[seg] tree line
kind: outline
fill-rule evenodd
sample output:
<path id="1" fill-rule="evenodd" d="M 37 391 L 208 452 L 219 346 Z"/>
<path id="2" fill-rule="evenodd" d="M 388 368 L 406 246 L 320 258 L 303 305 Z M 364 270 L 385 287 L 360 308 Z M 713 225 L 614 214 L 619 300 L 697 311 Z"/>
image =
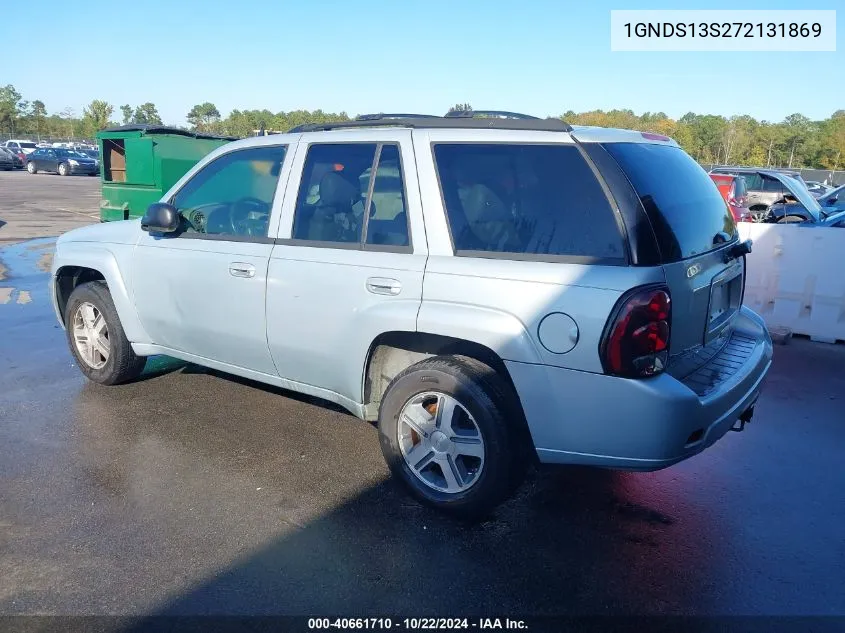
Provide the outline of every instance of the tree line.
<path id="1" fill-rule="evenodd" d="M 628 109 L 598 110 L 577 113 L 571 110 L 558 117 L 572 124 L 624 128 L 656 133 L 672 137 L 697 160 L 706 163 L 840 170 L 845 164 L 845 110 L 837 110 L 828 119 L 814 121 L 799 113 L 792 114 L 780 122 L 760 121 L 749 115 L 727 117 L 689 112 L 676 120 L 662 112 L 637 114 Z M 26 101 L 11 84 L 0 88 L 0 133 L 16 135 L 57 138 L 93 138 L 98 130 L 122 124 L 138 123 L 163 124 L 154 103 L 119 105 L 119 117 L 113 105 L 103 100 L 93 99 L 80 114 L 69 108 L 50 114 L 41 100 Z M 237 137 L 251 136 L 259 130 L 283 132 L 299 124 L 344 121 L 351 119 L 347 113 L 302 110 L 274 112 L 267 110 L 232 110 L 225 118 L 213 103 L 205 102 L 192 107 L 185 117 L 191 130 Z M 450 111 L 472 111 L 472 105 L 459 102 Z"/>

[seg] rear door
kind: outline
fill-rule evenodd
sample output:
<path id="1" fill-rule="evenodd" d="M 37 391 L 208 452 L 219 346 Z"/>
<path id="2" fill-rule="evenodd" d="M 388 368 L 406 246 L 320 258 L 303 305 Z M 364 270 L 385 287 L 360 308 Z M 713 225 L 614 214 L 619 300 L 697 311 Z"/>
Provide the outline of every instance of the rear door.
<path id="1" fill-rule="evenodd" d="M 622 168 L 639 196 L 656 235 L 672 300 L 672 324 L 670 354 L 674 356 L 706 344 L 729 332 L 734 318 L 741 304 L 744 281 L 744 259 L 725 260 L 726 250 L 738 240 L 736 225 L 727 205 L 704 170 L 687 154 L 677 146 L 639 143 L 612 143 L 604 146 Z"/>
<path id="2" fill-rule="evenodd" d="M 269 262 L 267 300 L 268 343 L 280 376 L 297 384 L 333 391 L 349 401 L 361 402 L 362 371 L 371 342 L 384 331 L 416 331 L 416 321 L 421 302 L 423 275 L 427 254 L 411 136 L 409 130 L 380 130 L 364 139 L 353 131 L 338 131 L 301 140 L 283 210 L 279 237 Z"/>

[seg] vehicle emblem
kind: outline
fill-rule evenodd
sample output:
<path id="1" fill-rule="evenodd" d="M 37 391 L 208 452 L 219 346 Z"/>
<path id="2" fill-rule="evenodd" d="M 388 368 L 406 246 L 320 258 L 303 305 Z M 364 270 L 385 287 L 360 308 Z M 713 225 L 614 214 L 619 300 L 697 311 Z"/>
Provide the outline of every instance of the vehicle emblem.
<path id="1" fill-rule="evenodd" d="M 687 278 L 691 278 L 700 273 L 702 269 L 700 264 L 694 264 L 687 268 L 686 274 Z"/>

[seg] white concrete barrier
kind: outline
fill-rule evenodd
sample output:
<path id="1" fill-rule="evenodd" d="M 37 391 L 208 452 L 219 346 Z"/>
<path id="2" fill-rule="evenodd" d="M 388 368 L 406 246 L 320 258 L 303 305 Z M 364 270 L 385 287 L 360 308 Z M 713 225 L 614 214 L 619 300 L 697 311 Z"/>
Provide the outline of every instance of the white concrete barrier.
<path id="1" fill-rule="evenodd" d="M 745 303 L 763 317 L 769 327 L 788 327 L 793 333 L 808 335 L 814 340 L 833 342 L 845 339 L 845 228 L 818 228 L 773 224 L 739 223 L 739 231 L 742 239 L 753 239 L 753 249 L 747 259 Z"/>

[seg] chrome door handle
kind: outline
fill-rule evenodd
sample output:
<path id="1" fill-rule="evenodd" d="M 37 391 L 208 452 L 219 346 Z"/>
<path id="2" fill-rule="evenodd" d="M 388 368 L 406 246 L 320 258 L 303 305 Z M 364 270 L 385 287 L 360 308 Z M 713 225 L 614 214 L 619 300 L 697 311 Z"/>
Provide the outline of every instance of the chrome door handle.
<path id="1" fill-rule="evenodd" d="M 253 265 L 239 262 L 234 262 L 229 265 L 229 271 L 230 275 L 237 277 L 251 278 L 255 276 L 256 269 Z"/>
<path id="2" fill-rule="evenodd" d="M 367 290 L 372 293 L 377 294 L 391 295 L 393 296 L 398 295 L 401 291 L 402 285 L 400 281 L 395 279 L 371 277 L 367 279 L 366 286 Z"/>

